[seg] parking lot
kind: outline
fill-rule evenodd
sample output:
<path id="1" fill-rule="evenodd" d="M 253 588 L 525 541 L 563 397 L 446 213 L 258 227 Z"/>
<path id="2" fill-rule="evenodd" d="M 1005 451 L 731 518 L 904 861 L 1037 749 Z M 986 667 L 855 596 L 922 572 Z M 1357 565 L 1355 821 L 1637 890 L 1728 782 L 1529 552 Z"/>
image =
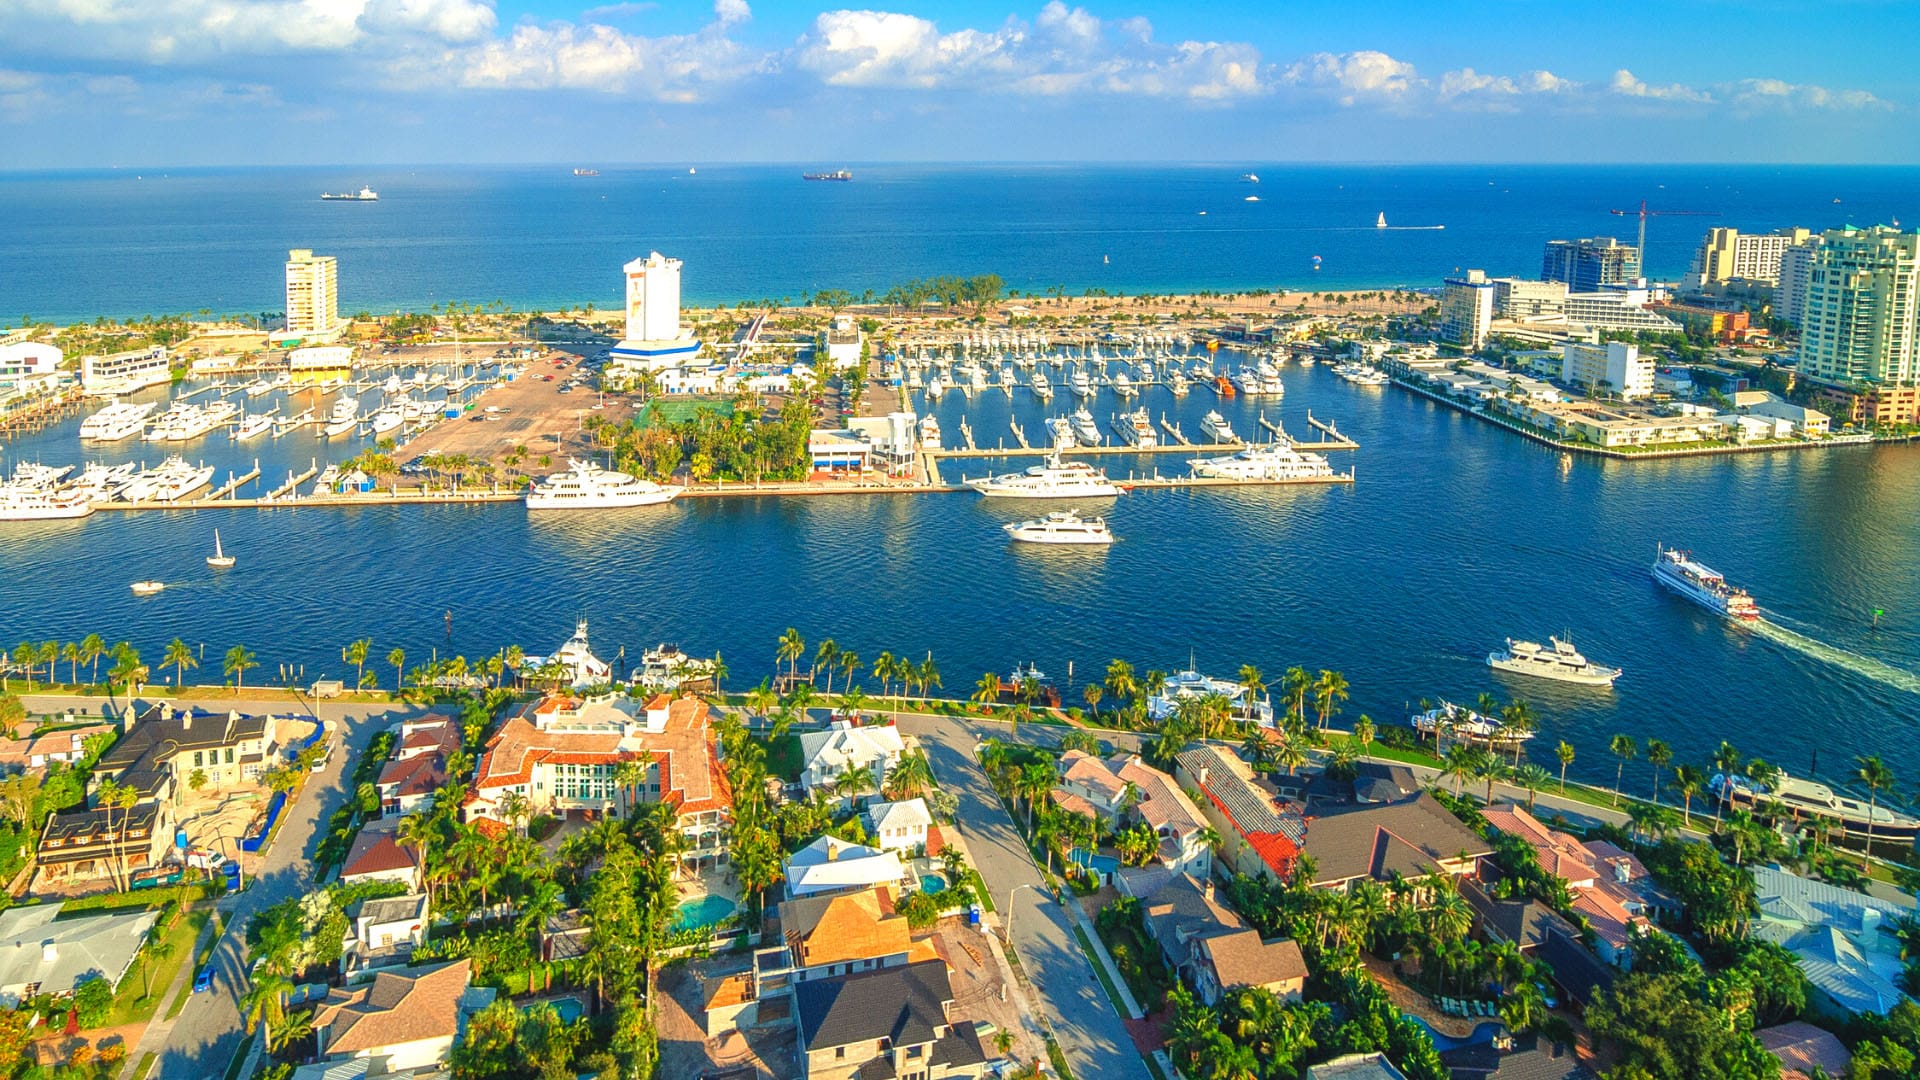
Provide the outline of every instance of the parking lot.
<path id="1" fill-rule="evenodd" d="M 519 471 L 537 475 L 563 468 L 567 457 L 589 455 L 593 450 L 585 430 L 586 417 L 599 414 L 617 423 L 631 419 L 632 411 L 625 398 L 603 397 L 594 390 L 594 373 L 583 369 L 579 357 L 557 352 L 524 362 L 524 371 L 511 382 L 489 388 L 473 399 L 473 408 L 463 417 L 438 424 L 402 447 L 397 455 L 403 462 L 426 454 L 461 455 L 499 465 L 514 450 L 525 447 Z"/>

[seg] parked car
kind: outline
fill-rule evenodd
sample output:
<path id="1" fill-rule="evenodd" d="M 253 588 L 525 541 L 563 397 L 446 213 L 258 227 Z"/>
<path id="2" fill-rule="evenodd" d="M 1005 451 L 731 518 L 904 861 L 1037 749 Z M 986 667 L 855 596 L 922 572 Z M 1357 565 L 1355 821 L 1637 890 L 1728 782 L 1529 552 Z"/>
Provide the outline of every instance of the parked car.
<path id="1" fill-rule="evenodd" d="M 209 962 L 196 974 L 191 991 L 195 994 L 211 990 L 214 968 L 213 964 Z"/>

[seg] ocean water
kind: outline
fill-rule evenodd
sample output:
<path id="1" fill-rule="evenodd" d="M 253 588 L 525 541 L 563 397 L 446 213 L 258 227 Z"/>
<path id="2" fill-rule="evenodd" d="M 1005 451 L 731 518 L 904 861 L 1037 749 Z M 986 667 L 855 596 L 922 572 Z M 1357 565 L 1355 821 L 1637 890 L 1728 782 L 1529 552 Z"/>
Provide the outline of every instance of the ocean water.
<path id="1" fill-rule="evenodd" d="M 1543 717 L 1540 759 L 1563 737 L 1579 750 L 1573 774 L 1611 780 L 1607 741 L 1617 732 L 1668 740 L 1681 760 L 1703 760 L 1722 738 L 1793 770 L 1832 774 L 1859 753 L 1882 752 L 1908 778 L 1920 778 L 1912 725 L 1920 716 L 1919 448 L 1869 447 L 1649 463 L 1594 461 L 1553 452 L 1395 388 L 1354 388 L 1322 367 L 1287 366 L 1282 402 L 1222 401 L 1197 387 L 1184 402 L 1151 388 L 1137 402 L 1195 434 L 1204 411 L 1218 407 L 1243 434 L 1263 415 L 1308 439 L 1307 414 L 1334 421 L 1362 447 L 1332 458 L 1358 475 L 1354 486 L 1139 491 L 1087 509 L 1106 515 L 1121 541 L 1102 552 L 1012 546 L 999 527 L 1041 509 L 964 494 L 679 501 L 663 508 L 532 516 L 520 505 L 99 513 L 77 522 L 0 524 L 0 640 L 128 638 L 154 659 L 176 634 L 206 651 L 198 679 L 219 683 L 218 658 L 234 643 L 258 652 L 264 676 L 295 663 L 306 679 L 341 673 L 340 646 L 362 634 L 412 657 L 552 649 L 584 614 L 603 656 L 672 640 L 699 654 L 723 653 L 740 687 L 771 673 L 775 640 L 788 625 L 861 654 L 935 655 L 949 692 L 962 696 L 981 674 L 1028 662 L 1077 687 L 1116 656 L 1171 672 L 1187 665 L 1226 676 L 1252 662 L 1274 679 L 1287 665 L 1342 670 L 1353 686 L 1345 715 L 1399 723 L 1420 698 L 1526 697 Z M 1778 628 L 1736 628 L 1656 588 L 1647 574 L 1657 543 L 1684 545 L 1754 593 Z M 1625 674 L 1611 693 L 1496 675 L 1483 660 L 1506 639 L 1562 633 Z M 1072 409 L 1064 391 L 1047 410 L 1022 390 L 964 399 L 950 392 L 933 409 L 953 440 L 964 417 L 982 446 L 1012 444 L 1010 421 L 1036 434 L 1044 415 Z M 239 448 L 220 435 L 186 447 L 187 456 L 243 471 L 257 457 L 269 478 L 359 449 L 299 436 Z M 8 460 L 79 461 L 76 420 L 4 448 Z M 1113 476 L 1184 472 L 1183 455 L 1101 458 Z M 216 526 L 239 566 L 219 574 L 203 566 Z M 1007 467 L 1008 461 L 948 461 L 949 477 Z M 1089 407 L 1104 428 L 1121 405 L 1104 388 Z M 170 583 L 162 595 L 136 599 L 127 584 L 148 577 Z"/>
<path id="2" fill-rule="evenodd" d="M 1920 218 L 1920 169 L 1779 167 L 1300 166 L 1250 163 L 1153 167 L 869 165 L 851 183 L 803 183 L 794 167 L 719 165 L 603 169 L 600 177 L 574 178 L 569 168 L 241 169 L 0 173 L 0 318 L 82 319 L 170 312 L 261 312 L 283 307 L 282 264 L 287 248 L 308 247 L 340 259 L 342 311 L 420 310 L 447 301 L 549 306 L 620 303 L 622 263 L 656 249 L 685 260 L 684 293 L 694 303 L 793 297 L 821 287 L 877 290 L 917 276 L 998 272 L 1015 289 L 1158 291 L 1435 286 L 1443 275 L 1474 266 L 1499 274 L 1537 275 L 1542 244 L 1549 238 L 1615 234 L 1631 242 L 1637 221 L 1608 212 L 1623 207 L 1716 212 L 1710 217 L 1655 217 L 1648 222 L 1649 272 L 1678 276 L 1707 225 L 1758 230 L 1793 224 L 1819 228 Z M 378 203 L 320 202 L 320 191 L 356 190 L 365 183 L 381 193 Z M 1395 228 L 1373 228 L 1381 212 Z"/>

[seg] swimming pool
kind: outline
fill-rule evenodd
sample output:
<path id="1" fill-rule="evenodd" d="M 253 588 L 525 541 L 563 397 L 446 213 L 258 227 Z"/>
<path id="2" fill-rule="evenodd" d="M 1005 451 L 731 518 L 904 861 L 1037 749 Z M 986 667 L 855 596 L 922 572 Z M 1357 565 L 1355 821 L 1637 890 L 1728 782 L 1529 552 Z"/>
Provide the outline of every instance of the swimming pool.
<path id="1" fill-rule="evenodd" d="M 1071 855 L 1071 859 L 1075 864 L 1093 871 L 1103 877 L 1113 874 L 1120 866 L 1119 860 L 1111 856 L 1102 855 L 1083 849 L 1075 848 Z"/>
<path id="2" fill-rule="evenodd" d="M 930 894 L 938 893 L 944 891 L 947 887 L 946 879 L 942 875 L 936 874 L 926 874 L 921 876 L 920 881 L 921 891 Z"/>
<path id="3" fill-rule="evenodd" d="M 732 915 L 736 909 L 734 902 L 722 896 L 711 894 L 700 898 L 682 902 L 677 909 L 678 914 L 674 926 L 675 931 L 715 925 Z"/>
<path id="4" fill-rule="evenodd" d="M 570 1025 L 585 1015 L 585 1004 L 580 998 L 567 996 L 532 1002 L 523 1007 L 523 1011 L 529 1012 L 542 1005 L 548 1005 L 553 1008 L 563 1023 Z"/>
<path id="5" fill-rule="evenodd" d="M 1412 1021 L 1427 1032 L 1437 1050 L 1444 1051 L 1461 1047 L 1491 1042 L 1504 1027 L 1503 1023 L 1496 1021 L 1485 1022 L 1478 1025 L 1468 1037 L 1452 1037 L 1436 1031 L 1428 1022 L 1416 1015 L 1402 1013 L 1406 1018 Z"/>

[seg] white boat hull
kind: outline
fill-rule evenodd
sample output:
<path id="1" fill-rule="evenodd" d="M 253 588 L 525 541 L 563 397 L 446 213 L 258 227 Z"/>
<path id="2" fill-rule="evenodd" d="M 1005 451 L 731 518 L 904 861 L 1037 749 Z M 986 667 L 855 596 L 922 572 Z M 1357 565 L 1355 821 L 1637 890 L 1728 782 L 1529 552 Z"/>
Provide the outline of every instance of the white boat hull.
<path id="1" fill-rule="evenodd" d="M 537 492 L 529 493 L 526 503 L 529 510 L 578 510 L 623 508 L 664 504 L 676 498 L 684 489 L 678 486 L 661 486 L 655 491 L 573 497 L 541 495 Z"/>
<path id="2" fill-rule="evenodd" d="M 1490 667 L 1499 671 L 1577 685 L 1611 687 L 1622 672 L 1618 669 L 1598 669 L 1586 672 L 1575 670 L 1553 670 L 1560 665 L 1545 664 L 1504 658 L 1498 653 L 1489 654 L 1487 662 Z"/>
<path id="3" fill-rule="evenodd" d="M 1025 533 L 1016 531 L 1009 534 L 1013 541 L 1023 543 L 1054 546 L 1101 546 L 1113 544 L 1115 538 L 1110 535 L 1047 533 Z"/>

